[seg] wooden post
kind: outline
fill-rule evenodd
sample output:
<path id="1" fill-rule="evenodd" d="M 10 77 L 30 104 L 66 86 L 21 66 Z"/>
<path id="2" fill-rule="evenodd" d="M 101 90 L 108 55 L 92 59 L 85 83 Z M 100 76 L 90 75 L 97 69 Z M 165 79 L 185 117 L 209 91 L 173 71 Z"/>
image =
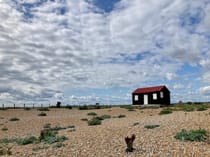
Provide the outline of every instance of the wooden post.
<path id="1" fill-rule="evenodd" d="M 4 108 L 4 103 L 2 106 L 3 110 Z"/>
<path id="2" fill-rule="evenodd" d="M 41 108 L 43 108 L 43 104 L 41 104 Z"/>
<path id="3" fill-rule="evenodd" d="M 24 110 L 25 108 L 25 103 L 24 105 Z"/>
<path id="4" fill-rule="evenodd" d="M 15 108 L 15 103 L 14 105 L 14 110 Z"/>
<path id="5" fill-rule="evenodd" d="M 33 110 L 34 108 L 34 103 L 33 105 Z"/>

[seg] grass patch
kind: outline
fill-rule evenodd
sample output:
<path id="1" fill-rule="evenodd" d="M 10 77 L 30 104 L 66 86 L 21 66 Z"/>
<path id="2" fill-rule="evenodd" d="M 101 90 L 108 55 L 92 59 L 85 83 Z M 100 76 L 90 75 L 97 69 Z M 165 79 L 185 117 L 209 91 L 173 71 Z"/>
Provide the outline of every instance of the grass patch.
<path id="1" fill-rule="evenodd" d="M 203 129 L 194 130 L 190 130 L 188 131 L 184 129 L 182 129 L 182 131 L 177 133 L 174 137 L 177 139 L 184 141 L 198 141 L 196 142 L 204 141 L 206 140 L 208 136 L 207 135 L 207 131 Z"/>
<path id="2" fill-rule="evenodd" d="M 101 120 L 97 117 L 96 117 L 92 118 L 92 119 L 88 121 L 88 125 L 90 126 L 97 125 L 101 125 Z"/>
<path id="3" fill-rule="evenodd" d="M 96 116 L 98 114 L 94 112 L 90 112 L 86 114 L 89 116 Z"/>
<path id="4" fill-rule="evenodd" d="M 19 121 L 20 119 L 16 117 L 12 117 L 14 118 L 10 118 L 9 121 Z"/>
<path id="5" fill-rule="evenodd" d="M 37 115 L 39 116 L 46 116 L 48 115 L 44 112 L 42 112 Z"/>
<path id="6" fill-rule="evenodd" d="M 34 136 L 30 136 L 28 137 L 17 139 L 16 143 L 19 145 L 25 145 L 37 143 L 39 142 L 38 138 L 37 138 Z"/>
<path id="7" fill-rule="evenodd" d="M 159 127 L 161 125 L 145 125 L 144 128 L 151 129 L 153 129 Z"/>
<path id="8" fill-rule="evenodd" d="M 171 114 L 173 112 L 170 108 L 166 108 L 162 110 L 161 110 L 159 114 L 161 115 L 166 114 Z"/>
<path id="9" fill-rule="evenodd" d="M 54 143 L 53 148 L 60 148 L 65 146 L 65 144 L 61 142 L 55 144 Z"/>

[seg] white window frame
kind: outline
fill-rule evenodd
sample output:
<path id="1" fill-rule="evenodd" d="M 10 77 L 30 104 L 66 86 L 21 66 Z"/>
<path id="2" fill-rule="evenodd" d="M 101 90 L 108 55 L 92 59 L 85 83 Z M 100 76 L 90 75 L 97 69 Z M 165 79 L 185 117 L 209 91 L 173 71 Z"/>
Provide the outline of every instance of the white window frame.
<path id="1" fill-rule="evenodd" d="M 164 98 L 164 94 L 161 90 L 160 94 L 160 98 Z"/>
<path id="2" fill-rule="evenodd" d="M 153 100 L 157 100 L 157 93 L 153 93 Z"/>
<path id="3" fill-rule="evenodd" d="M 138 95 L 134 95 L 134 100 L 137 101 L 139 100 L 139 96 Z"/>

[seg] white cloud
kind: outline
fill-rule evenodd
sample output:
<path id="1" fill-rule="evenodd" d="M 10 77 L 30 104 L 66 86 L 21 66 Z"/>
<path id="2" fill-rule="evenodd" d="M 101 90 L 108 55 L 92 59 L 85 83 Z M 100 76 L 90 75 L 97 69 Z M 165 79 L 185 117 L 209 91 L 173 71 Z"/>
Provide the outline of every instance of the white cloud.
<path id="1" fill-rule="evenodd" d="M 3 101 L 6 100 L 5 93 L 9 94 L 8 98 L 14 101 L 19 100 L 28 101 L 56 99 L 59 97 L 56 93 L 64 93 L 64 97 L 69 95 L 65 91 L 77 89 L 80 90 L 86 89 L 120 87 L 125 87 L 130 88 L 155 81 L 174 81 L 177 77 L 177 71 L 186 63 L 197 65 L 201 65 L 204 70 L 203 76 L 200 77 L 207 82 L 210 82 L 208 74 L 208 68 L 209 60 L 203 55 L 209 48 L 209 40 L 206 36 L 209 31 L 208 14 L 210 3 L 204 5 L 204 1 L 176 0 L 172 2 L 168 0 L 154 1 L 132 0 L 134 1 L 121 0 L 114 10 L 109 13 L 101 13 L 99 9 L 88 1 L 83 0 L 77 1 L 48 1 L 44 2 L 36 0 L 24 1 L 19 0 L 16 4 L 11 1 L 0 1 L 0 19 L 5 22 L 0 23 L 0 71 L 2 75 L 0 81 L 4 90 L 7 86 L 10 91 L 0 91 L 4 96 Z M 190 26 L 183 27 L 181 24 L 181 18 L 188 10 L 190 14 L 194 15 L 194 11 L 199 7 L 206 13 L 201 22 L 192 27 Z M 32 7 L 23 6 L 25 2 L 30 3 Z M 93 98 L 87 98 L 88 101 Z"/>

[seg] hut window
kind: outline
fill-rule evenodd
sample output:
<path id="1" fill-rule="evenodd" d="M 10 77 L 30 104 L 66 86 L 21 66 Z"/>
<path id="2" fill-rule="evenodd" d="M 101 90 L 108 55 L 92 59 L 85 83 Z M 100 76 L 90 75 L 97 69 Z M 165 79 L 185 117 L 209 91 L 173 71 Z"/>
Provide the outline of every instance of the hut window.
<path id="1" fill-rule="evenodd" d="M 163 92 L 160 92 L 160 97 L 163 98 L 164 96 Z"/>
<path id="2" fill-rule="evenodd" d="M 138 101 L 138 95 L 135 95 L 134 98 L 135 101 Z"/>
<path id="3" fill-rule="evenodd" d="M 157 100 L 157 93 L 153 93 L 153 100 Z"/>

